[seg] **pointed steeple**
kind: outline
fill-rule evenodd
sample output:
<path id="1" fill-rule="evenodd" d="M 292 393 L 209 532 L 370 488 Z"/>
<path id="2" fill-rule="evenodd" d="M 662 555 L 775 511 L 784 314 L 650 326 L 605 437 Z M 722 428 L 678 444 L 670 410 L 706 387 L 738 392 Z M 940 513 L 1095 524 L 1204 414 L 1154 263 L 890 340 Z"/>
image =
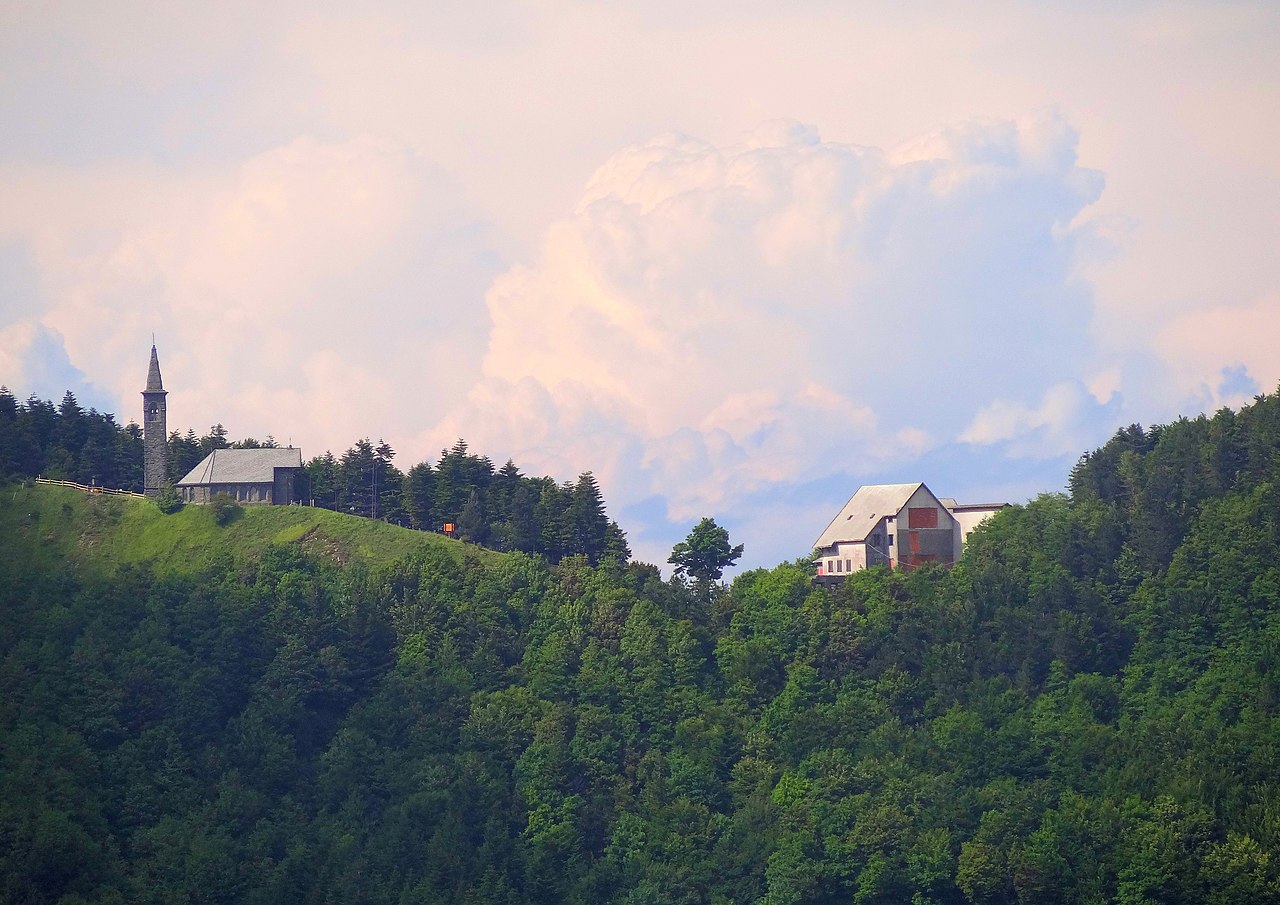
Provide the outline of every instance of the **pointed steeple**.
<path id="1" fill-rule="evenodd" d="M 143 392 L 143 410 L 144 493 L 154 499 L 168 479 L 167 468 L 167 393 L 163 387 L 157 352 L 153 338 L 146 388 Z"/>
<path id="2" fill-rule="evenodd" d="M 163 392 L 162 380 L 156 347 L 153 342 L 151 349 L 151 354 L 148 374 L 145 392 L 154 392 L 158 391 Z"/>

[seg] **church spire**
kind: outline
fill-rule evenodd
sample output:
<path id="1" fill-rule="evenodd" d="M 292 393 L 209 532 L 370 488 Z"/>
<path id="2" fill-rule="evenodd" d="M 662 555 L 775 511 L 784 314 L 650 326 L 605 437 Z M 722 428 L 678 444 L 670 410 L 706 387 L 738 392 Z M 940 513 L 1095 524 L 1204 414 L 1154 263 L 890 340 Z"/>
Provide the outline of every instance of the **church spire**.
<path id="1" fill-rule="evenodd" d="M 166 399 L 167 393 L 163 387 L 157 352 L 153 339 L 146 386 L 143 392 L 143 419 L 144 493 L 154 499 L 168 480 L 167 441 L 167 410 Z"/>
<path id="2" fill-rule="evenodd" d="M 153 342 L 151 349 L 151 354 L 146 386 L 146 392 L 163 391 L 162 380 L 156 347 Z"/>

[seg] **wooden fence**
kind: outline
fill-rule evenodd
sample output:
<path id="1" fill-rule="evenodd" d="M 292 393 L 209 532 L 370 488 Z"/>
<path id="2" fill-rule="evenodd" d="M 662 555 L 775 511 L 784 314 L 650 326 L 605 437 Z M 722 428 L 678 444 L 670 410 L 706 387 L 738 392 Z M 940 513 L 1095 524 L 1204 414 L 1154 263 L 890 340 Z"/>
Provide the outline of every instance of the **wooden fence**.
<path id="1" fill-rule="evenodd" d="M 139 494 L 135 492 L 126 490 L 106 488 L 98 485 L 84 485 L 68 481 L 54 480 L 37 477 L 34 483 L 47 485 L 68 487 L 92 494 L 101 494 L 120 495 L 141 498 L 145 498 L 143 494 Z"/>

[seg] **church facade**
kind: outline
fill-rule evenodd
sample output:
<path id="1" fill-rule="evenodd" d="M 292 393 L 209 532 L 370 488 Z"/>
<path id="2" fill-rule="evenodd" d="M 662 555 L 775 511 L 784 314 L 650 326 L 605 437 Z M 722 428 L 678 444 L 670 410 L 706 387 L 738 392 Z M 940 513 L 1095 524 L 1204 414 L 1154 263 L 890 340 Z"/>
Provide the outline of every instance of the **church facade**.
<path id="1" fill-rule="evenodd" d="M 243 504 L 286 505 L 298 501 L 303 484 L 301 477 L 303 469 L 300 449 L 292 447 L 285 448 L 215 449 L 175 485 L 184 502 L 198 504 L 208 503 L 214 494 L 225 493 Z"/>
<path id="2" fill-rule="evenodd" d="M 215 449 L 175 485 L 184 503 L 205 504 L 216 494 L 224 493 L 244 504 L 285 505 L 299 501 L 304 487 L 302 458 L 300 448 Z M 167 394 L 163 386 L 156 348 L 153 341 L 143 404 L 144 495 L 154 499 L 168 482 Z"/>

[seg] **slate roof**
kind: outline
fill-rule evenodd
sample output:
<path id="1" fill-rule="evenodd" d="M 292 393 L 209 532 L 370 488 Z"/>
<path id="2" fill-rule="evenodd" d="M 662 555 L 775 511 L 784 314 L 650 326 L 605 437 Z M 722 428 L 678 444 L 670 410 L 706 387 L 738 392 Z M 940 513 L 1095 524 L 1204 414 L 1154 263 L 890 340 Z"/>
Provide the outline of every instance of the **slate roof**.
<path id="1" fill-rule="evenodd" d="M 276 468 L 302 468 L 301 452 L 300 448 L 282 448 L 244 449 L 222 449 L 214 450 L 182 479 L 176 486 L 223 484 L 269 483 L 274 482 Z"/>
<path id="2" fill-rule="evenodd" d="M 839 542 L 863 542 L 882 517 L 896 514 L 922 485 L 921 482 L 903 484 L 865 485 L 858 489 L 823 532 L 814 544 L 814 548 L 823 548 Z"/>

